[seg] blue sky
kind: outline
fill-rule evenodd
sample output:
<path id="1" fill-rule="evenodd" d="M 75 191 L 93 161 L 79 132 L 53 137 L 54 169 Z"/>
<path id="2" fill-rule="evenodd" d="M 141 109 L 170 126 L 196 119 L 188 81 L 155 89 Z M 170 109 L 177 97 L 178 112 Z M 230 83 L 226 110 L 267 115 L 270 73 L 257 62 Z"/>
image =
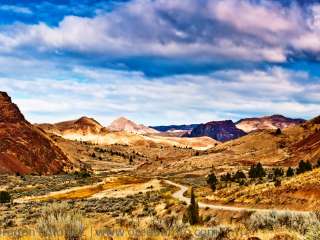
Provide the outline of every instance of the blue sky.
<path id="1" fill-rule="evenodd" d="M 98 1 L 94 0 L 60 1 L 27 1 L 9 0 L 0 2 L 0 78 L 1 90 L 7 91 L 31 122 L 53 122 L 77 118 L 83 115 L 94 117 L 105 125 L 118 116 L 124 116 L 148 125 L 196 123 L 225 119 L 237 120 L 244 117 L 260 116 L 277 113 L 293 117 L 312 118 L 320 113 L 320 7 L 319 1 L 221 0 L 121 0 Z"/>

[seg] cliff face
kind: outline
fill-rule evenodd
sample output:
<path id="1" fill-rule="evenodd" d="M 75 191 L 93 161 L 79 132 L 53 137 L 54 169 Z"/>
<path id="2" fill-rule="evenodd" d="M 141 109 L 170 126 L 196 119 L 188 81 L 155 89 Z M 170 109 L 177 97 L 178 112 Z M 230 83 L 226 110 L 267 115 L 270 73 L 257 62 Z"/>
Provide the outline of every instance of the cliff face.
<path id="1" fill-rule="evenodd" d="M 295 126 L 305 122 L 305 120 L 301 119 L 296 119 L 288 118 L 284 116 L 280 115 L 271 115 L 273 116 L 268 116 L 257 118 L 247 118 L 239 120 L 236 124 L 237 128 L 238 128 L 246 132 L 250 132 L 255 130 L 272 129 L 276 129 L 278 128 L 283 129 L 289 127 Z"/>
<path id="2" fill-rule="evenodd" d="M 51 174 L 58 173 L 65 169 L 70 169 L 72 165 L 61 149 L 57 147 L 51 139 L 43 132 L 28 122 L 27 122 L 17 106 L 13 104 L 10 97 L 4 92 L 0 92 L 0 173 L 19 173 L 24 174 L 28 173 Z"/>
<path id="3" fill-rule="evenodd" d="M 225 120 L 227 121 L 215 121 L 209 122 L 205 124 L 201 124 L 197 127 L 193 129 L 191 133 L 187 136 L 192 137 L 196 137 L 207 136 L 219 141 L 223 142 L 238 138 L 243 136 L 247 134 L 243 131 L 237 128 L 234 123 L 230 120 Z"/>
<path id="4" fill-rule="evenodd" d="M 0 92 L 0 123 L 15 123 L 25 121 L 26 123 L 26 121 L 24 117 L 19 110 L 17 106 L 18 105 L 13 104 L 10 97 L 4 92 Z"/>

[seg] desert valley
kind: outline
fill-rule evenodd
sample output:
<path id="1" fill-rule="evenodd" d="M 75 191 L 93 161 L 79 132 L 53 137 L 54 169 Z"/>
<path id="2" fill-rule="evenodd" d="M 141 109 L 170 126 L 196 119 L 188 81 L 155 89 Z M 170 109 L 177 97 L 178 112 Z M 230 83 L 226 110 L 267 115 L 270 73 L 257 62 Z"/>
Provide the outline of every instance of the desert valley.
<path id="1" fill-rule="evenodd" d="M 320 240 L 320 0 L 26 0 L 1 0 L 0 5 L 0 240 Z"/>
<path id="2" fill-rule="evenodd" d="M 243 119 L 236 123 L 229 120 L 217 121 L 189 126 L 147 127 L 122 117 L 105 127 L 92 118 L 86 117 L 54 124 L 30 124 L 5 92 L 0 93 L 0 187 L 1 229 L 2 239 L 82 239 L 267 239 L 301 239 L 306 236 L 319 235 L 320 168 L 320 117 L 308 120 L 287 118 L 280 115 Z"/>

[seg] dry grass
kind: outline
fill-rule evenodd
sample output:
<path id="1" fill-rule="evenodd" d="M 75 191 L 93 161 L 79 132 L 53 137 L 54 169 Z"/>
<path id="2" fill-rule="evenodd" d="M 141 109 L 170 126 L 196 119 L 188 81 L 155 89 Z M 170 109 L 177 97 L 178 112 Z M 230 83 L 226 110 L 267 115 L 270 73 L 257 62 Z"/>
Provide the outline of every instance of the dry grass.
<path id="1" fill-rule="evenodd" d="M 21 199 L 17 199 L 16 202 L 33 201 L 41 201 L 56 200 L 79 199 L 91 197 L 96 194 L 100 192 L 112 189 L 116 189 L 126 187 L 133 185 L 146 183 L 147 179 L 128 177 L 116 177 L 112 178 L 107 178 L 104 182 L 88 186 L 78 187 L 50 193 L 44 196 L 30 197 L 25 198 Z"/>
<path id="2" fill-rule="evenodd" d="M 320 169 L 314 169 L 313 171 L 292 177 L 283 179 L 281 186 L 277 187 L 271 182 L 254 185 L 244 186 L 240 186 L 234 183 L 213 193 L 208 186 L 197 189 L 196 193 L 202 201 L 217 202 L 215 203 L 241 205 L 266 207 L 271 208 L 290 208 L 298 210 L 318 210 L 320 201 Z"/>

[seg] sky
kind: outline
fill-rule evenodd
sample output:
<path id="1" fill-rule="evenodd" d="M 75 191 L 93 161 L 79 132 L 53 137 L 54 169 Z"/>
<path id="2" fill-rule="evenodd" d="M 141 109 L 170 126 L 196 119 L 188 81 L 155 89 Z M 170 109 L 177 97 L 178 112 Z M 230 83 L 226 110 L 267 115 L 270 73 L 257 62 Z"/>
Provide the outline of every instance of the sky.
<path id="1" fill-rule="evenodd" d="M 85 115 L 96 119 L 106 125 L 119 116 L 125 116 L 137 122 L 149 125 L 186 124 L 228 119 L 237 120 L 247 117 L 281 114 L 291 117 L 309 119 L 320 114 L 320 1 L 286 0 L 83 0 L 27 0 L 2 0 L 0 4 L 0 91 L 7 91 L 29 121 L 39 123 L 75 119 Z"/>

